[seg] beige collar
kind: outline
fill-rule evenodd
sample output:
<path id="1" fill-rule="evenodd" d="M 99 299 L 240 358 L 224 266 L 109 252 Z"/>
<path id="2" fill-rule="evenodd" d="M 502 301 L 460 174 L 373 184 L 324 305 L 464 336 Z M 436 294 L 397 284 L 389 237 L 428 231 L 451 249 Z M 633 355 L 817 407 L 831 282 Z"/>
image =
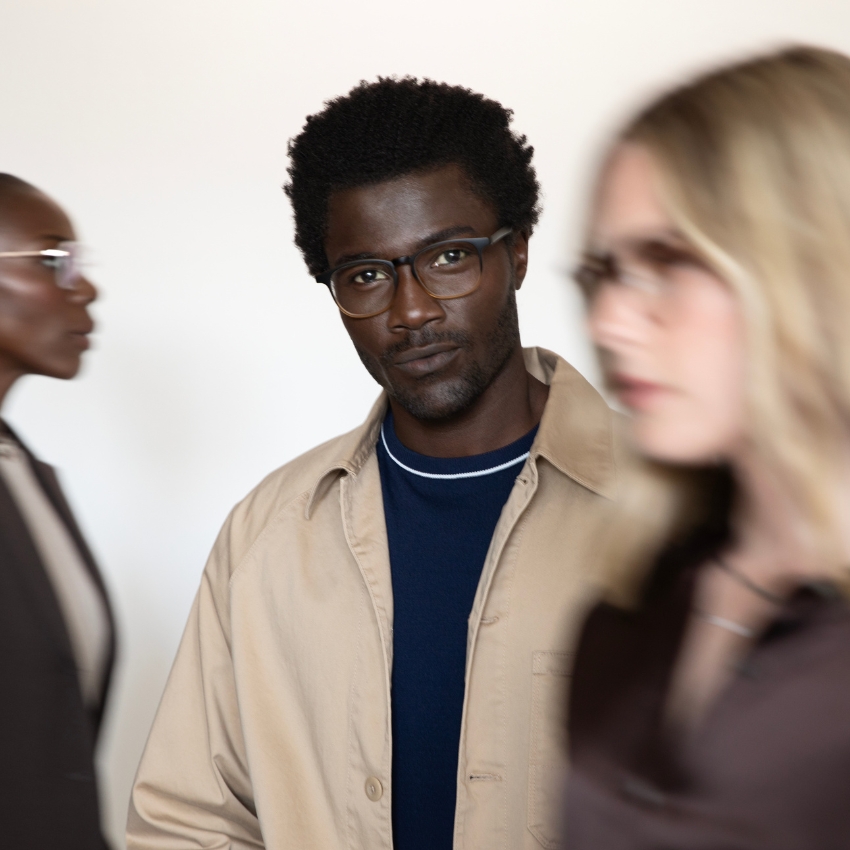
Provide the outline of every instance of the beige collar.
<path id="1" fill-rule="evenodd" d="M 537 436 L 531 449 L 530 462 L 543 457 L 557 469 L 583 486 L 607 498 L 614 498 L 616 490 L 616 475 L 612 428 L 613 414 L 596 390 L 571 366 L 556 354 L 543 348 L 523 348 L 526 367 L 529 373 L 551 387 Z M 325 493 L 340 472 L 356 476 L 374 451 L 387 407 L 387 396 L 383 392 L 376 401 L 363 425 L 340 438 L 337 443 L 337 459 L 327 466 L 315 482 L 306 509 L 308 517 L 315 499 Z"/>

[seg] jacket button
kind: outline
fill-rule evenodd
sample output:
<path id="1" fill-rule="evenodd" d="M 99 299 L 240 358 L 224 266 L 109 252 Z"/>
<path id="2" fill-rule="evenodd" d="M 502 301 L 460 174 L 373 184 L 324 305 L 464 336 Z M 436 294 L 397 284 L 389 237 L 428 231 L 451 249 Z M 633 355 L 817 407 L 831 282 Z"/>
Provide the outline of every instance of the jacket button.
<path id="1" fill-rule="evenodd" d="M 365 783 L 365 788 L 366 794 L 369 800 L 375 802 L 379 801 L 383 794 L 383 788 L 379 779 L 375 777 L 368 777 Z"/>

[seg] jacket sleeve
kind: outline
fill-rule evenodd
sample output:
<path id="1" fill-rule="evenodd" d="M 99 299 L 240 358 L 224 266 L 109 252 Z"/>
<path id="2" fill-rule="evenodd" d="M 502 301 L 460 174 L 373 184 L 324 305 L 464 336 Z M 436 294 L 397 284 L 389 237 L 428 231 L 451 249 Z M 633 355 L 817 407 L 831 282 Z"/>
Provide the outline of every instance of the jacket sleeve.
<path id="1" fill-rule="evenodd" d="M 264 846 L 254 804 L 237 701 L 231 650 L 228 588 L 234 553 L 231 538 L 233 519 L 231 515 L 220 535 L 206 568 L 137 773 L 130 804 L 127 833 L 127 850 L 253 850 Z"/>

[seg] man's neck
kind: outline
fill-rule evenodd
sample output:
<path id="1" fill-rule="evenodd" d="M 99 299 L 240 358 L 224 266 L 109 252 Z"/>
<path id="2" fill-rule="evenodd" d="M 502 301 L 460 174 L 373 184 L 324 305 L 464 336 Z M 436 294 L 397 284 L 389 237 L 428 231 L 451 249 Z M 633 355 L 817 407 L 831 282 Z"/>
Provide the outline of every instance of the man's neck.
<path id="1" fill-rule="evenodd" d="M 390 400 L 397 438 L 408 448 L 421 454 L 433 457 L 465 457 L 497 450 L 521 438 L 539 423 L 548 397 L 549 387 L 528 373 L 525 367 L 521 349 L 517 349 L 505 367 L 472 406 L 456 416 L 438 420 L 418 420 L 394 401 Z"/>

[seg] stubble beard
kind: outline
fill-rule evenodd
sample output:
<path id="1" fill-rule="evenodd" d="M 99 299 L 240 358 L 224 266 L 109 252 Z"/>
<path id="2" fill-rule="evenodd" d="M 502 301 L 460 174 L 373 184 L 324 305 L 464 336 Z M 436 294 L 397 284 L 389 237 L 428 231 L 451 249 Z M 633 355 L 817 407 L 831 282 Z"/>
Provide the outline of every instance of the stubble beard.
<path id="1" fill-rule="evenodd" d="M 462 373 L 447 380 L 437 373 L 427 375 L 416 381 L 415 387 L 397 386 L 390 381 L 382 365 L 389 366 L 397 355 L 411 348 L 452 341 L 462 349 L 471 350 L 472 342 L 470 335 L 462 331 L 437 332 L 428 325 L 417 331 L 410 332 L 405 339 L 386 351 L 379 360 L 371 357 L 355 345 L 362 363 L 378 384 L 382 386 L 390 398 L 417 420 L 430 421 L 449 419 L 461 414 L 470 408 L 503 371 L 520 341 L 515 289 L 512 285 L 494 328 L 486 338 L 488 357 L 482 362 L 472 360 Z"/>

